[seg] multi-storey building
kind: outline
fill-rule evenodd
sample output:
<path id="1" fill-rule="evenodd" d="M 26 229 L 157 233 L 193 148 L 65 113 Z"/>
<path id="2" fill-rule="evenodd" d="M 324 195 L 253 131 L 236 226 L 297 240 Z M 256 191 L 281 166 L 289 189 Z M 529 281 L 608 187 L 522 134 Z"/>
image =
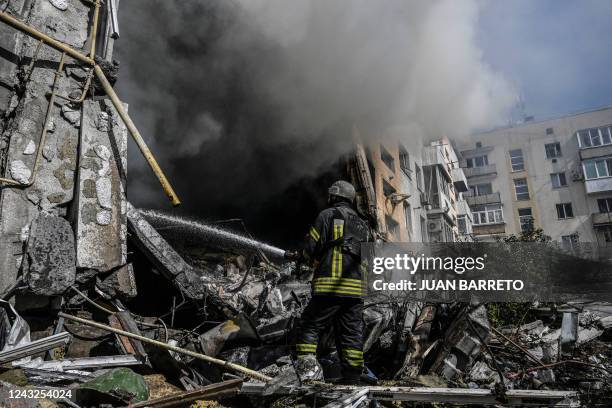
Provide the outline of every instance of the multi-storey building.
<path id="1" fill-rule="evenodd" d="M 473 234 L 476 240 L 491 240 L 496 236 L 515 234 L 533 228 L 540 228 L 554 240 L 571 245 L 577 242 L 594 242 L 602 246 L 612 246 L 612 106 L 548 120 L 528 122 L 472 135 L 470 141 L 461 143 L 461 166 L 464 170 L 470 189 L 465 196 L 474 216 Z"/>
<path id="2" fill-rule="evenodd" d="M 363 150 L 363 162 L 367 162 L 367 169 L 355 173 L 369 172 L 367 179 L 371 181 L 371 197 L 379 231 L 386 240 L 398 242 L 444 242 L 470 239 L 472 217 L 469 207 L 462 198 L 462 193 L 468 190 L 467 181 L 459 164 L 456 152 L 448 139 L 437 140 L 426 144 L 420 139 L 415 137 L 405 137 L 399 141 L 387 142 L 370 146 Z"/>

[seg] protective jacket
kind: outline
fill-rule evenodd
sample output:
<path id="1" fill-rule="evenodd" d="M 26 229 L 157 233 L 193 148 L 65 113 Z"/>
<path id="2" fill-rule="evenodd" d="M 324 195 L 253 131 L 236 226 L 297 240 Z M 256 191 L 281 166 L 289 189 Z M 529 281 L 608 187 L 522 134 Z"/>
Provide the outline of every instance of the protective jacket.
<path id="1" fill-rule="evenodd" d="M 366 281 L 366 272 L 361 259 L 361 243 L 369 241 L 369 229 L 367 223 L 361 219 L 354 209 L 347 202 L 338 202 L 320 213 L 308 233 L 303 253 L 304 258 L 312 262 L 315 267 L 313 282 L 313 295 L 322 295 L 361 298 L 365 295 Z"/>

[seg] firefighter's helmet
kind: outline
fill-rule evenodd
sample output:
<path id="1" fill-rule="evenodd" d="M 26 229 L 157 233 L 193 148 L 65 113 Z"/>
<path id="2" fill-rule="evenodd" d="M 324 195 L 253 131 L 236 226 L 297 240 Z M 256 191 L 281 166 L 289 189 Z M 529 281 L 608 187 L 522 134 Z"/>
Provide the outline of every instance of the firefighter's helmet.
<path id="1" fill-rule="evenodd" d="M 341 197 L 346 199 L 352 203 L 355 199 L 356 193 L 355 189 L 352 184 L 346 181 L 340 180 L 335 182 L 334 182 L 328 190 L 329 196 L 334 196 Z"/>

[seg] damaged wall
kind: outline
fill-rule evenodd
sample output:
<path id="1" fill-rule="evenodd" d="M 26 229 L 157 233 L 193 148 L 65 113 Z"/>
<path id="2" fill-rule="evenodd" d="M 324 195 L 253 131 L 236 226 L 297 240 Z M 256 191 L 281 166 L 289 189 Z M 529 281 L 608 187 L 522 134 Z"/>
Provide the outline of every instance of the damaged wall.
<path id="1" fill-rule="evenodd" d="M 28 274 L 27 265 L 35 265 L 36 258 L 24 264 L 24 247 L 28 247 L 26 254 L 31 257 L 31 244 L 45 245 L 40 240 L 57 240 L 58 236 L 43 230 L 33 229 L 29 238 L 30 223 L 42 214 L 70 222 L 73 233 L 72 258 L 75 267 L 84 270 L 108 271 L 126 263 L 126 230 L 125 181 L 127 133 L 112 105 L 94 93 L 90 69 L 67 56 L 60 71 L 61 53 L 49 47 L 5 24 L 0 24 L 0 127 L 1 131 L 0 166 L 2 177 L 17 181 L 0 183 L 0 293 L 12 286 L 21 272 L 33 287 L 32 274 Z M 90 53 L 94 8 L 93 3 L 76 1 L 38 0 L 2 1 L 7 13 L 86 55 Z M 102 10 L 98 28 L 98 57 L 112 58 L 112 42 L 106 18 L 108 13 Z M 36 294 L 56 295 L 55 291 L 38 287 Z M 71 282 L 63 282 L 62 287 L 70 286 Z M 55 88 L 54 102 L 50 103 Z M 83 101 L 84 92 L 89 92 Z"/>

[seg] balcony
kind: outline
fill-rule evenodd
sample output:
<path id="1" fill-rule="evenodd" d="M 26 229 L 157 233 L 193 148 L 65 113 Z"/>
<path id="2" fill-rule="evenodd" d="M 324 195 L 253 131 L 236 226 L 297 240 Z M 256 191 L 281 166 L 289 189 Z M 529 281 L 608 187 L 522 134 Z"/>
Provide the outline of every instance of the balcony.
<path id="1" fill-rule="evenodd" d="M 599 178 L 595 179 L 585 180 L 585 185 L 586 193 L 589 194 L 612 191 L 612 177 L 606 177 L 604 178 Z"/>
<path id="2" fill-rule="evenodd" d="M 505 223 L 499 223 L 497 224 L 487 224 L 473 225 L 473 234 L 479 236 L 489 236 L 494 235 L 492 236 L 503 234 L 505 233 Z"/>
<path id="3" fill-rule="evenodd" d="M 472 195 L 463 194 L 469 206 L 490 204 L 501 203 L 500 194 L 499 192 L 494 192 L 494 193 L 476 196 L 470 196 Z"/>
<path id="4" fill-rule="evenodd" d="M 497 173 L 496 164 L 489 164 L 481 167 L 463 168 L 464 175 L 468 178 L 477 177 L 491 175 L 496 175 Z"/>
<path id="5" fill-rule="evenodd" d="M 468 191 L 468 188 L 467 179 L 462 168 L 454 168 L 451 170 L 451 174 L 454 186 L 456 190 L 460 192 L 464 192 Z"/>
<path id="6" fill-rule="evenodd" d="M 581 160 L 585 160 L 595 158 L 607 156 L 612 156 L 612 145 L 600 145 L 602 146 L 585 147 L 580 149 L 579 153 Z"/>
<path id="7" fill-rule="evenodd" d="M 593 227 L 598 227 L 603 226 L 612 225 L 612 213 L 593 213 L 592 216 L 592 221 Z"/>
<path id="8" fill-rule="evenodd" d="M 440 166 L 444 174 L 450 181 L 451 177 L 449 166 L 450 167 L 443 153 L 443 146 L 439 145 L 433 146 L 426 146 L 423 150 L 423 159 L 422 166 Z"/>

